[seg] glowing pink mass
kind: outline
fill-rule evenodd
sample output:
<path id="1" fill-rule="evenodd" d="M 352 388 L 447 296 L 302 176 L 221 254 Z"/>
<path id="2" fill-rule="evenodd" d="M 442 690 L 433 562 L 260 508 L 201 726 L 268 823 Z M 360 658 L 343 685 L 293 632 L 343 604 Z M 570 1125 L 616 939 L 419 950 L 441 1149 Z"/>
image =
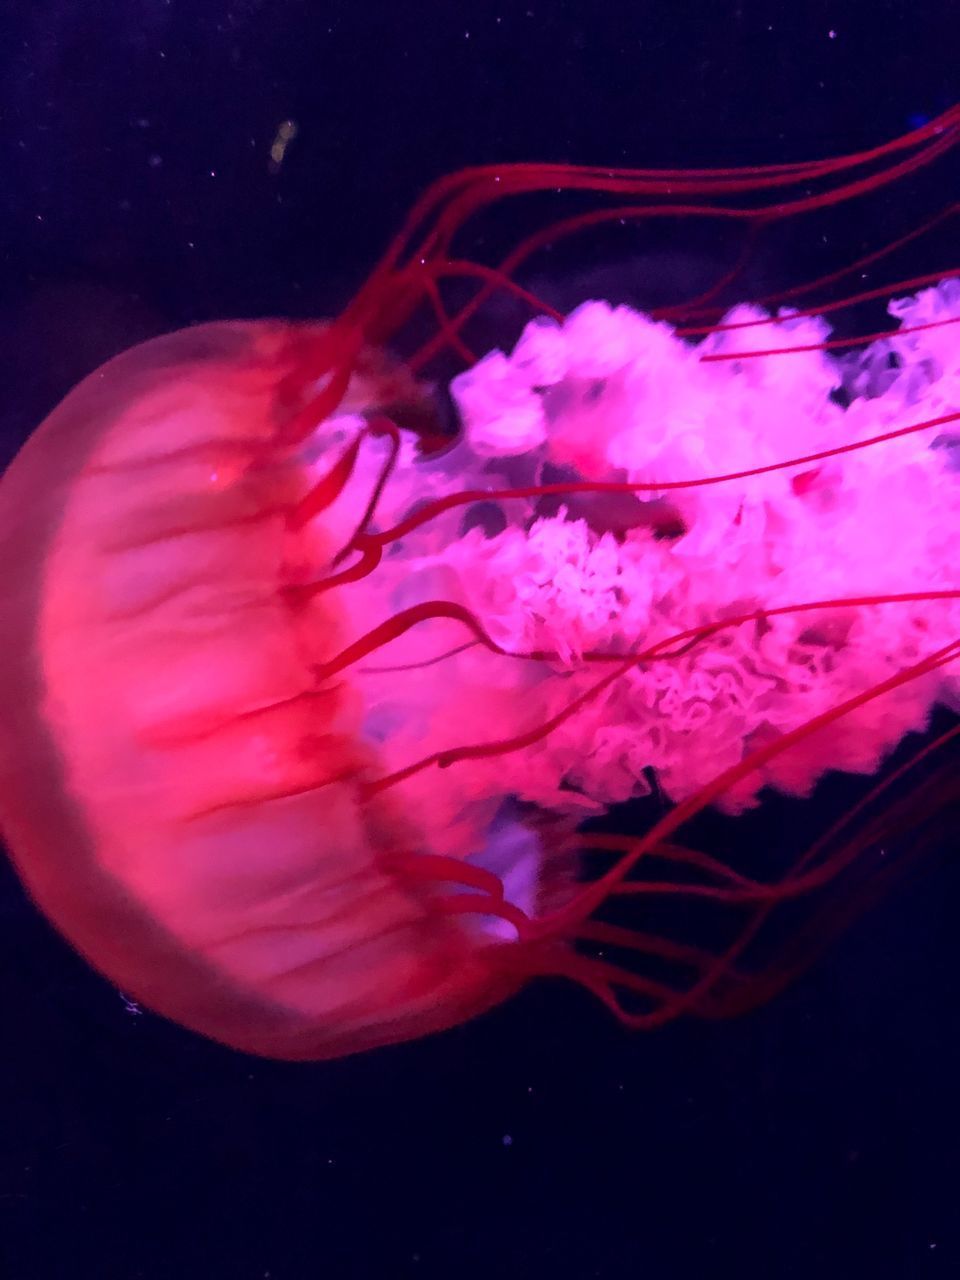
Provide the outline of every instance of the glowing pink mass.
<path id="1" fill-rule="evenodd" d="M 881 768 L 909 732 L 927 730 L 932 708 L 960 703 L 960 426 L 960 286 L 949 265 L 877 286 L 872 275 L 956 211 L 942 211 L 831 273 L 750 304 L 718 309 L 762 238 L 927 176 L 960 138 L 957 109 L 903 138 L 852 156 L 747 169 L 644 171 L 524 165 L 465 170 L 434 185 L 343 314 L 329 323 L 253 322 L 203 325 L 143 344 L 90 375 L 39 427 L 0 482 L 0 553 L 6 570 L 0 624 L 0 824 L 24 883 L 39 906 L 89 962 L 145 1006 L 232 1047 L 285 1059 L 329 1058 L 439 1030 L 490 1008 L 537 975 L 569 976 L 590 988 L 628 1024 L 649 1027 L 685 1012 L 718 1016 L 747 1006 L 786 980 L 818 939 L 794 951 L 774 909 L 822 894 L 872 846 L 909 831 L 920 796 L 894 802 Z M 620 226 L 719 224 L 742 244 L 712 288 L 650 314 L 592 299 L 562 316 L 517 279 L 544 248 Z M 761 803 L 763 788 L 805 797 L 829 770 L 876 777 L 860 802 L 811 846 L 758 872 L 683 841 L 681 828 L 709 805 L 734 816 Z M 569 200 L 496 263 L 467 258 L 460 240 L 492 203 L 559 192 Z M 470 329 L 496 296 L 529 312 L 517 341 L 478 360 Z M 664 804 L 642 835 L 583 833 L 582 824 L 655 786 Z M 444 435 L 431 375 L 453 357 L 463 369 L 449 383 L 461 430 Z M 878 331 L 832 338 L 831 326 L 879 299 L 894 319 Z M 403 361 L 384 353 L 428 317 L 433 329 Z M 751 962 L 752 941 L 772 928 L 778 960 Z M 933 808 L 956 789 L 947 769 L 921 803 Z M 855 278 L 861 292 L 830 301 L 826 287 Z M 701 923 L 704 909 L 728 921 L 725 935 Z"/>

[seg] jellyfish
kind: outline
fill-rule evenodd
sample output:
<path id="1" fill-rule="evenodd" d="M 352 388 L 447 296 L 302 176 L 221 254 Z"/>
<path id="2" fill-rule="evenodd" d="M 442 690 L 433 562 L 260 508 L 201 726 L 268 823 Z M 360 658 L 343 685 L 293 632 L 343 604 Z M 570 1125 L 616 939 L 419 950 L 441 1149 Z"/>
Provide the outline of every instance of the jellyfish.
<path id="1" fill-rule="evenodd" d="M 741 1011 L 785 982 L 830 932 L 833 886 L 884 841 L 922 843 L 917 814 L 956 793 L 949 766 L 899 799 L 895 784 L 957 736 L 954 723 L 908 761 L 883 769 L 905 737 L 926 731 L 934 708 L 960 706 L 960 586 L 953 543 L 960 524 L 960 284 L 947 268 L 875 286 L 870 275 L 953 215 L 947 209 L 852 262 L 748 303 L 725 304 L 761 240 L 909 184 L 929 178 L 960 138 L 957 108 L 901 138 L 852 156 L 744 169 L 628 170 L 528 164 L 463 170 L 430 188 L 352 301 L 333 320 L 207 323 L 142 344 L 91 374 L 44 420 L 0 481 L 0 545 L 5 572 L 0 620 L 0 828 L 31 899 L 87 961 L 142 1006 L 235 1049 L 278 1059 L 328 1059 L 437 1032 L 493 1008 L 538 976 L 575 979 L 632 1027 Z M 614 230 L 695 224 L 733 231 L 740 246 L 710 286 L 647 310 L 593 297 L 564 313 L 531 286 L 530 264 L 559 245 Z M 804 798 L 832 770 L 865 778 L 865 794 L 801 853 L 757 867 L 691 842 L 688 825 L 707 809 L 741 816 L 775 793 Z M 468 229 L 499 203 L 538 199 L 535 227 L 492 261 L 462 250 Z M 503 301 L 523 319 L 512 339 L 483 355 L 470 338 Z M 895 325 L 831 338 L 830 321 L 886 299 Z M 631 835 L 600 822 L 614 807 L 655 794 L 654 817 Z M 856 276 L 870 286 L 833 300 L 827 290 Z M 822 904 L 798 921 L 788 908 Z"/>

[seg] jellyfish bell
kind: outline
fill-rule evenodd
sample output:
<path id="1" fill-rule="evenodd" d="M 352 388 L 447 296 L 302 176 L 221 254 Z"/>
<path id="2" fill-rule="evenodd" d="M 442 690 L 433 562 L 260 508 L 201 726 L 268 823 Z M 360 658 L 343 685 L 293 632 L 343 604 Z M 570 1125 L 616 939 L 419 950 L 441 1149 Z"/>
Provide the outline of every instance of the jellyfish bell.
<path id="1" fill-rule="evenodd" d="M 425 1034 L 473 1017 L 542 973 L 577 978 L 634 1026 L 744 1005 L 743 991 L 770 988 L 741 969 L 744 953 L 775 907 L 828 885 L 884 829 L 873 820 L 838 830 L 765 878 L 679 843 L 683 824 L 709 804 L 740 813 L 767 787 L 803 796 L 828 768 L 866 774 L 956 691 L 959 591 L 948 548 L 960 511 L 949 433 L 957 419 L 948 334 L 960 311 L 952 286 L 912 281 L 895 330 L 865 348 L 852 374 L 835 360 L 825 325 L 804 311 L 736 310 L 693 326 L 595 302 L 561 317 L 515 282 L 517 266 L 547 240 L 627 217 L 697 216 L 762 225 L 852 200 L 938 159 L 958 138 L 956 111 L 890 145 L 836 160 L 750 170 L 663 172 L 524 166 L 466 171 L 433 187 L 345 313 L 329 324 L 225 323 L 201 326 L 143 344 L 93 373 L 43 422 L 0 482 L 0 545 L 7 572 L 0 621 L 0 825 L 22 879 L 40 908 L 93 965 L 145 1006 L 233 1047 L 280 1058 L 327 1058 Z M 496 199 L 559 187 L 605 201 L 531 234 L 495 267 L 463 259 L 454 243 L 462 225 Z M 477 361 L 464 336 L 485 300 L 499 289 L 538 315 L 511 349 Z M 649 790 L 651 770 L 671 807 L 640 836 L 577 834 L 582 822 Z M 739 913 L 725 944 L 659 930 L 663 899 Z M 452 439 L 427 371 L 445 353 L 467 366 L 451 387 L 463 429 Z M 384 348 L 425 307 L 435 331 L 402 363 Z M 452 310 L 442 288 L 454 281 L 476 289 Z M 899 361 L 893 382 L 876 376 L 891 348 Z M 628 908 L 626 923 L 601 916 L 611 900 Z M 584 878 L 584 850 L 610 864 Z M 846 408 L 831 396 L 845 376 L 853 391 Z"/>
<path id="2" fill-rule="evenodd" d="M 293 354 L 324 333 L 283 324 L 214 324 L 157 339 L 121 356 L 80 384 L 41 426 L 4 477 L 2 538 L 8 574 L 2 627 L 12 660 L 3 674 L 3 828 L 18 868 L 36 902 L 85 956 L 143 1004 L 228 1043 L 282 1056 L 321 1056 L 364 1045 L 372 1006 L 389 1009 L 392 1037 L 466 1017 L 506 993 L 486 974 L 470 977 L 475 963 L 460 922 L 447 920 L 377 867 L 378 856 L 416 840 L 416 826 L 387 795 L 358 801 L 357 780 L 370 770 L 372 753 L 360 740 L 357 702 L 342 682 L 317 680 L 311 669 L 337 653 L 342 627 L 331 595 L 313 599 L 308 612 L 291 610 L 281 591 L 297 579 L 299 549 L 288 516 L 306 490 L 295 459 L 262 454 L 291 412 L 280 396 Z M 426 400 L 412 380 L 379 356 L 361 357 L 339 408 L 347 414 L 377 411 L 377 393 L 414 416 L 427 413 Z M 315 568 L 333 557 L 315 520 L 307 533 Z M 304 992 L 319 1034 L 304 1034 Z"/>

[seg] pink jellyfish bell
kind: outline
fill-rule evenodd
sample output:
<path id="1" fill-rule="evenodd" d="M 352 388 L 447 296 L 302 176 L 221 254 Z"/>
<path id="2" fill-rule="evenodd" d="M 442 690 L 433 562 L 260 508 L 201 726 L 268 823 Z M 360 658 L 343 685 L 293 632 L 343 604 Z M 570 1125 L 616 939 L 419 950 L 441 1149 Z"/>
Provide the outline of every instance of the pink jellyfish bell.
<path id="1" fill-rule="evenodd" d="M 959 522 L 960 288 L 941 274 L 886 287 L 898 328 L 839 342 L 800 300 L 823 280 L 723 315 L 710 312 L 715 290 L 650 316 L 595 300 L 562 317 L 515 281 L 516 270 L 544 245 L 624 219 L 711 220 L 757 234 L 872 194 L 931 165 L 958 142 L 957 110 L 899 140 L 854 156 L 764 168 L 665 172 L 528 166 L 466 170 L 433 187 L 342 317 L 328 324 L 218 323 L 148 341 L 91 374 L 39 427 L 0 482 L 0 546 L 6 571 L 0 625 L 0 824 L 22 879 L 38 905 L 95 968 L 151 1009 L 232 1047 L 283 1059 L 323 1059 L 422 1035 L 473 1017 L 542 973 L 578 979 L 633 1026 L 743 1007 L 792 967 L 751 971 L 748 948 L 778 904 L 819 892 L 885 831 L 905 827 L 905 810 L 863 821 L 860 809 L 791 862 L 759 875 L 678 842 L 681 826 L 709 804 L 738 814 L 766 787 L 803 796 L 828 769 L 871 775 L 937 703 L 957 704 L 960 592 L 951 545 Z M 535 231 L 497 265 L 467 260 L 455 246 L 464 225 L 497 199 L 560 189 L 589 204 Z M 512 349 L 478 360 L 465 335 L 492 295 L 505 291 L 534 317 Z M 671 807 L 641 836 L 577 834 L 584 820 L 649 791 L 651 775 Z M 441 353 L 464 363 L 451 388 L 463 429 L 446 439 L 426 371 Z M 404 364 L 383 349 L 424 308 L 436 330 Z M 728 938 L 691 936 L 694 901 L 733 920 Z M 451 307 L 450 284 L 473 291 Z M 681 905 L 668 928 L 660 904 Z"/>

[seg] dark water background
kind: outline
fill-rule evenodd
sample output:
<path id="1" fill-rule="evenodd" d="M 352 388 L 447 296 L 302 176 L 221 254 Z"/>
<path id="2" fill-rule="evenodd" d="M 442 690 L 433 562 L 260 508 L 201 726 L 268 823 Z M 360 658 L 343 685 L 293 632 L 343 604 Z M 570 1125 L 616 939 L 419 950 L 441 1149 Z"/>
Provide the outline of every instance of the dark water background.
<path id="1" fill-rule="evenodd" d="M 544 984 L 480 1021 L 431 1040 L 334 1064 L 289 1067 L 245 1059 L 129 1009 L 37 917 L 6 870 L 0 883 L 0 1277 L 4 1280 L 475 1280 L 649 1280 L 956 1277 L 960 1272 L 960 867 L 949 840 L 775 1004 L 733 1023 L 675 1025 L 656 1035 L 628 1036 L 580 992 Z M 761 163 L 853 150 L 899 134 L 960 98 L 955 3 L 878 0 L 840 4 L 704 0 L 303 2 L 292 0 L 8 0 L 0 9 L 0 447 L 5 460 L 62 393 L 100 361 L 140 337 L 208 318 L 331 312 L 362 277 L 413 198 L 437 174 L 469 162 L 532 159 L 643 165 Z M 283 120 L 298 126 L 278 172 L 268 152 Z"/>

